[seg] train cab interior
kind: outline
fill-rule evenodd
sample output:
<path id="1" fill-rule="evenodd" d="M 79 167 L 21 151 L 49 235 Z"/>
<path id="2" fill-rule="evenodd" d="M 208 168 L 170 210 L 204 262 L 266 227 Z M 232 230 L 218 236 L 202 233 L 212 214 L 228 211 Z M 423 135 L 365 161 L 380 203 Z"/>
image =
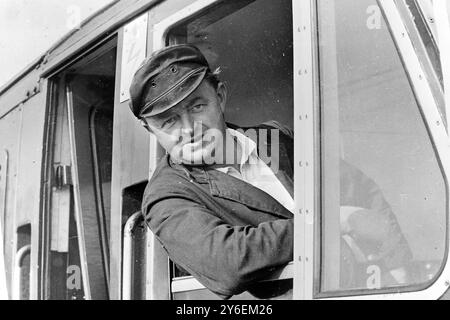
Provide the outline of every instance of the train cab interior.
<path id="1" fill-rule="evenodd" d="M 317 8 L 319 38 L 315 52 L 319 66 L 316 92 L 320 107 L 315 110 L 314 134 L 309 138 L 318 146 L 314 156 L 316 185 L 305 186 L 317 192 L 314 241 L 315 260 L 313 276 L 316 297 L 331 297 L 414 291 L 428 286 L 439 276 L 446 258 L 448 188 L 429 130 L 386 22 L 380 13 L 379 23 L 369 24 L 367 8 L 377 8 L 376 0 L 319 0 Z M 218 298 L 169 260 L 161 248 L 149 250 L 149 246 L 158 246 L 139 214 L 143 191 L 150 175 L 149 163 L 155 163 L 164 152 L 161 148 L 154 154 L 149 151 L 150 137 L 131 115 L 127 103 L 120 100 L 120 74 L 123 37 L 111 37 L 83 55 L 51 79 L 55 87 L 53 120 L 51 218 L 47 267 L 48 287 L 47 297 L 53 299 L 143 299 L 151 297 L 150 292 L 163 292 L 158 297 L 173 299 L 214 299 Z M 253 127 L 263 123 L 275 121 L 293 132 L 295 127 L 294 106 L 295 87 L 292 0 L 241 0 L 221 1 L 173 24 L 165 33 L 165 44 L 192 43 L 204 53 L 212 69 L 220 69 L 219 78 L 227 85 L 229 97 L 225 113 L 226 121 L 240 127 Z M 393 214 L 387 223 L 385 214 L 381 222 L 371 213 L 374 209 L 364 207 L 365 199 L 359 198 L 349 204 L 342 201 L 356 188 L 345 177 L 340 165 L 342 161 L 355 168 L 377 188 L 384 199 L 383 208 Z M 392 254 L 371 230 L 378 223 L 396 224 L 394 238 L 404 238 L 409 254 L 402 264 L 390 268 L 383 259 Z M 267 281 L 269 287 L 280 286 L 279 294 L 263 297 L 269 299 L 292 299 L 293 273 L 289 268 Z M 436 53 L 430 31 L 417 40 L 429 44 L 427 51 Z M 353 227 L 363 231 L 359 234 L 346 230 L 347 217 L 359 216 Z M 257 299 L 246 292 L 233 298 Z M 155 11 L 170 11 L 163 2 Z M 294 181 L 295 188 L 305 187 L 304 182 Z M 294 139 L 292 149 L 300 148 L 299 142 Z M 122 293 L 110 296 L 119 287 Z"/>
<path id="2" fill-rule="evenodd" d="M 109 250 L 112 153 L 114 96 L 115 84 L 116 42 L 114 38 L 94 52 L 83 57 L 59 75 L 55 80 L 58 84 L 58 107 L 56 113 L 55 137 L 53 156 L 55 186 L 53 190 L 51 244 L 49 263 L 50 287 L 49 294 L 51 299 L 79 299 L 85 297 L 85 290 L 81 280 L 87 276 L 92 299 L 107 299 L 109 279 Z M 67 168 L 71 163 L 77 167 L 77 177 L 67 173 Z M 81 271 L 83 260 L 86 264 L 87 274 Z"/>

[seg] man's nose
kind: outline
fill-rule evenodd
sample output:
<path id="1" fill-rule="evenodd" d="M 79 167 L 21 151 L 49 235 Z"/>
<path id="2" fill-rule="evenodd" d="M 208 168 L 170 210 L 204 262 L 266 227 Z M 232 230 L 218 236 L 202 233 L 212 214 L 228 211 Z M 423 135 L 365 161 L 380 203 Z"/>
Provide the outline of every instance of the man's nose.
<path id="1" fill-rule="evenodd" d="M 188 113 L 184 113 L 181 117 L 182 127 L 183 133 L 192 136 L 194 132 L 194 128 L 195 124 L 194 125 L 194 120 L 190 114 Z"/>

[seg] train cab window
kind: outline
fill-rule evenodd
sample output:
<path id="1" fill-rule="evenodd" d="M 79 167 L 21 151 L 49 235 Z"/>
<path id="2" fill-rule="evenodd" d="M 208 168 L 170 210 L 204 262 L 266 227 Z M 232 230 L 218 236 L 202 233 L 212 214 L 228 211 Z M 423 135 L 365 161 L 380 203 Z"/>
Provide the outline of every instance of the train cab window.
<path id="1" fill-rule="evenodd" d="M 320 294 L 327 296 L 367 294 L 384 292 L 415 291 L 428 286 L 440 275 L 446 255 L 447 223 L 447 188 L 434 145 L 393 40 L 375 0 L 320 0 L 318 4 L 321 107 L 321 186 L 320 262 L 316 269 L 320 279 Z"/>
<path id="2" fill-rule="evenodd" d="M 65 70 L 58 76 L 59 100 L 54 151 L 54 185 L 52 193 L 51 270 L 51 286 L 50 298 L 55 299 L 109 299 L 109 247 L 111 200 L 113 117 L 116 56 L 116 39 L 109 41 L 94 52 L 83 57 Z"/>
<path id="3" fill-rule="evenodd" d="M 198 47 L 206 57 L 212 70 L 220 70 L 219 77 L 226 85 L 228 90 L 228 98 L 225 113 L 225 119 L 229 125 L 244 129 L 253 128 L 265 124 L 279 128 L 292 137 L 293 127 L 293 56 L 291 0 L 284 0 L 275 2 L 268 0 L 240 0 L 224 2 L 209 8 L 169 30 L 166 44 L 189 43 Z M 174 299 L 211 298 L 206 290 L 189 291 L 188 287 L 184 292 L 173 292 Z M 286 162 L 279 164 L 281 169 L 285 169 L 292 183 L 293 175 L 291 158 L 286 157 Z M 173 266 L 172 277 L 178 279 L 189 274 L 177 266 Z M 283 150 L 287 153 L 292 153 L 292 139 Z M 286 287 L 286 284 L 271 283 L 272 286 Z M 286 281 L 288 287 L 292 287 L 292 279 Z M 254 298 L 248 294 L 237 298 Z"/>

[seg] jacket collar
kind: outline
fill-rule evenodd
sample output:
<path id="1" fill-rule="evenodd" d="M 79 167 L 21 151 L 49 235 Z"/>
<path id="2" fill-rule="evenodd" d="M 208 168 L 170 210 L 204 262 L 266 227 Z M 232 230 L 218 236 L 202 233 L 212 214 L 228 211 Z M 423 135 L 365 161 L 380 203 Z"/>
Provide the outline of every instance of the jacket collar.
<path id="1" fill-rule="evenodd" d="M 291 212 L 265 192 L 254 186 L 232 176 L 213 169 L 209 169 L 205 167 L 188 167 L 171 162 L 171 166 L 178 170 L 181 170 L 188 179 L 193 180 L 199 184 L 208 185 L 212 196 L 229 200 L 239 203 L 241 203 L 253 209 L 279 216 L 281 218 L 292 218 L 293 216 Z M 291 187 L 288 191 L 293 189 Z"/>
<path id="2" fill-rule="evenodd" d="M 292 218 L 292 213 L 289 211 L 277 201 L 265 192 L 260 189 L 255 187 L 252 185 L 234 177 L 216 170 L 204 170 L 204 173 L 209 183 L 211 193 L 213 196 L 222 198 L 243 204 L 249 207 L 257 210 L 274 214 L 284 218 Z"/>

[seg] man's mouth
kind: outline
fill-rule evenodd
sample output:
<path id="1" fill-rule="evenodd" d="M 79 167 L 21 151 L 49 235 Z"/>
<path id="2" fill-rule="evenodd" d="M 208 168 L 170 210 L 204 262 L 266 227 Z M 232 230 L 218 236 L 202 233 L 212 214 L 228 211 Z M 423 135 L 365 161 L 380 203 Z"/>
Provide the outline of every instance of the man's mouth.
<path id="1" fill-rule="evenodd" d="M 187 138 L 184 142 L 186 142 L 182 144 L 182 148 L 196 149 L 197 148 L 202 145 L 203 139 L 203 135 L 199 135 L 195 137 L 192 137 L 188 140 Z M 180 142 L 183 142 L 183 140 L 182 138 Z"/>

